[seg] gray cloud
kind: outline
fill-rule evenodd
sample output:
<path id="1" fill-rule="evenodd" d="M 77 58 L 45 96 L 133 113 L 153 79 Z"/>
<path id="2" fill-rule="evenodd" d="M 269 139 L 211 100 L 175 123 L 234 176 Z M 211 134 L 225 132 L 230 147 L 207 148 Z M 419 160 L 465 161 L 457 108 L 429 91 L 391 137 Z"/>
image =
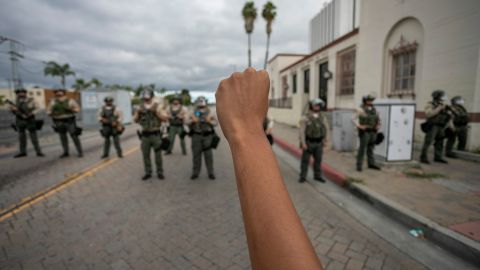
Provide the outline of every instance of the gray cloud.
<path id="1" fill-rule="evenodd" d="M 21 63 L 20 73 L 24 83 L 45 86 L 50 86 L 57 83 L 56 79 L 44 77 L 42 73 L 43 64 L 39 60 L 52 60 L 62 63 L 69 63 L 76 72 L 77 76 L 87 78 L 96 77 L 108 84 L 116 83 L 134 85 L 152 83 L 170 89 L 187 88 L 197 90 L 214 90 L 220 78 L 225 77 L 234 70 L 242 70 L 247 64 L 247 38 L 243 28 L 243 21 L 240 12 L 245 1 L 235 0 L 177 0 L 173 1 L 143 0 L 132 1 L 124 0 L 87 0 L 81 1 L 45 0 L 17 0 L 15 1 L 3 1 L 0 11 L 0 34 L 19 40 L 26 45 L 22 52 L 26 57 Z M 280 52 L 291 52 L 302 53 L 307 52 L 308 32 L 308 24 L 310 19 L 320 8 L 323 1 L 313 0 L 296 1 L 279 0 L 274 2 L 278 9 L 278 15 L 274 25 L 271 43 L 271 56 Z M 265 50 L 265 21 L 259 16 L 256 22 L 253 37 L 253 63 L 256 68 L 262 67 Z M 10 76 L 10 66 L 7 53 L 9 47 L 4 42 L 0 48 L 0 85 L 5 87 Z M 255 1 L 260 13 L 261 6 L 267 1 Z"/>

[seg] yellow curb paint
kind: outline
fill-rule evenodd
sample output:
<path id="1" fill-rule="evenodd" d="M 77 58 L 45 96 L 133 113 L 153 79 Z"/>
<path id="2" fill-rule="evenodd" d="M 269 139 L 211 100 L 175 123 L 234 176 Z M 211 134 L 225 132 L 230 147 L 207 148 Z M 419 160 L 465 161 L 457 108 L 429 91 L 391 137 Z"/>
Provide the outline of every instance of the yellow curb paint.
<path id="1" fill-rule="evenodd" d="M 103 160 L 94 164 L 90 166 L 86 169 L 81 172 L 72 174 L 72 176 L 68 177 L 59 183 L 53 186 L 43 190 L 31 196 L 28 196 L 20 200 L 20 202 L 4 209 L 0 209 L 0 223 L 6 220 L 41 201 L 42 201 L 86 177 L 92 176 L 96 172 L 110 165 L 120 158 L 111 158 L 113 159 Z M 127 156 L 139 150 L 139 147 L 134 147 L 125 152 L 124 156 Z"/>

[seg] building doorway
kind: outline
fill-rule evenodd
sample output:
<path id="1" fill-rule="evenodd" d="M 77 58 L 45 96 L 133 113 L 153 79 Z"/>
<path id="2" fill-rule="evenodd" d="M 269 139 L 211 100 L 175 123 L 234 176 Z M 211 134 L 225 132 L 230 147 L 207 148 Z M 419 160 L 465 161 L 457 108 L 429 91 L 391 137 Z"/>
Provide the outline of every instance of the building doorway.
<path id="1" fill-rule="evenodd" d="M 328 103 L 327 99 L 328 93 L 328 76 L 325 75 L 328 71 L 328 62 L 324 62 L 319 65 L 319 98 L 323 100 L 325 103 L 325 111 Z"/>

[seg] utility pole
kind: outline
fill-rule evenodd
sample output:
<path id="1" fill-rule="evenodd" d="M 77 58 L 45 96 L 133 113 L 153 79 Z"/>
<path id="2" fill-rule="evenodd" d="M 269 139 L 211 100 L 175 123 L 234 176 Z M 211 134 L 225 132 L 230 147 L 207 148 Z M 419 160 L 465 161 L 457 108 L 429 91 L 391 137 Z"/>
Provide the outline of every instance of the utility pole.
<path id="1" fill-rule="evenodd" d="M 8 52 L 10 55 L 12 73 L 12 77 L 13 89 L 18 89 L 22 87 L 22 83 L 18 69 L 18 63 L 20 58 L 23 58 L 23 55 L 18 52 L 19 47 L 24 45 L 19 42 L 15 40 L 6 37 L 0 36 L 0 44 L 4 42 L 5 41 L 9 41 L 10 47 L 10 51 Z"/>

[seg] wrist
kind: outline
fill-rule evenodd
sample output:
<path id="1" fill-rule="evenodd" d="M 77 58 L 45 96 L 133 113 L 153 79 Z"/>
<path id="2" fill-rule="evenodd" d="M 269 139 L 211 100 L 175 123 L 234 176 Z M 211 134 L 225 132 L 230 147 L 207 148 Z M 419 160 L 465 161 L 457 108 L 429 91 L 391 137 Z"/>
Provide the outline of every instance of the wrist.
<path id="1" fill-rule="evenodd" d="M 229 136 L 228 136 L 227 140 L 233 152 L 236 148 L 251 147 L 251 145 L 264 142 L 264 143 L 268 143 L 264 131 L 260 129 L 261 130 L 255 131 L 254 131 L 235 132 Z"/>

